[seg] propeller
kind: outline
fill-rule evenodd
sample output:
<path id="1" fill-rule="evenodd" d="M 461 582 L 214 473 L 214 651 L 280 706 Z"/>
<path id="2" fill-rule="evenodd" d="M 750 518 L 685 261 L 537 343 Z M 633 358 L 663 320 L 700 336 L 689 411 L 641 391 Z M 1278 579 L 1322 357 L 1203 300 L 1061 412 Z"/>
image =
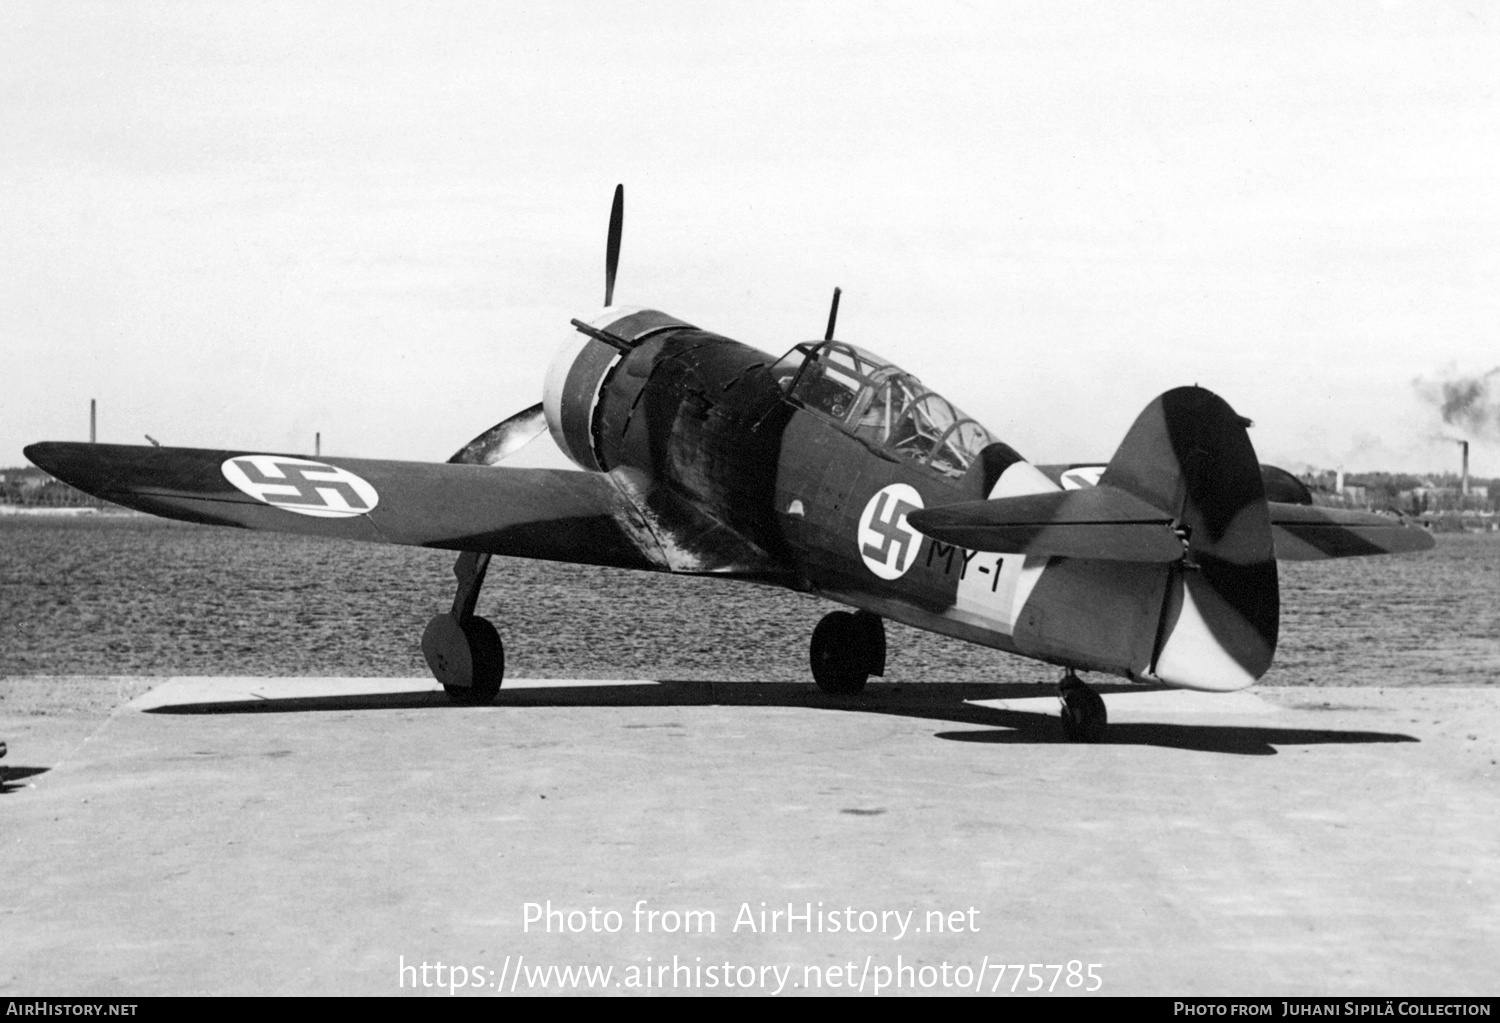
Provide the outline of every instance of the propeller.
<path id="1" fill-rule="evenodd" d="M 617 184 L 613 199 L 607 238 L 606 261 L 606 278 L 605 307 L 611 306 L 620 251 L 620 247 L 623 224 L 623 184 Z"/>
<path id="2" fill-rule="evenodd" d="M 541 402 L 507 418 L 473 439 L 450 458 L 448 463 L 495 465 L 524 446 L 548 428 Z M 615 280 L 618 266 L 623 222 L 623 184 L 618 184 L 614 193 L 607 237 L 605 307 L 612 305 Z"/>
<path id="3" fill-rule="evenodd" d="M 835 287 L 833 294 L 829 317 L 825 334 L 825 341 L 831 341 L 834 335 L 841 293 L 840 287 Z"/>
<path id="4" fill-rule="evenodd" d="M 543 404 L 539 403 L 511 416 L 492 427 L 468 443 L 449 459 L 448 463 L 495 465 L 531 441 L 547 428 Z"/>

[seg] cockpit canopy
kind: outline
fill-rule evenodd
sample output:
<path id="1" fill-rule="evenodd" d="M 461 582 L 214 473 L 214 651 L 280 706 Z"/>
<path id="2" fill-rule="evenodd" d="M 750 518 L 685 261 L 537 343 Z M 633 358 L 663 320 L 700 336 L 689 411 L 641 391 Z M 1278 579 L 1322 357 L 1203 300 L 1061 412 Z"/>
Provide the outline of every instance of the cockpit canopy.
<path id="1" fill-rule="evenodd" d="M 992 439 L 986 430 L 939 395 L 927 389 L 916 377 L 860 348 L 837 340 L 798 344 L 770 369 L 783 391 L 806 408 L 840 425 L 843 429 L 904 460 L 918 462 L 951 477 L 963 476 L 979 453 Z"/>

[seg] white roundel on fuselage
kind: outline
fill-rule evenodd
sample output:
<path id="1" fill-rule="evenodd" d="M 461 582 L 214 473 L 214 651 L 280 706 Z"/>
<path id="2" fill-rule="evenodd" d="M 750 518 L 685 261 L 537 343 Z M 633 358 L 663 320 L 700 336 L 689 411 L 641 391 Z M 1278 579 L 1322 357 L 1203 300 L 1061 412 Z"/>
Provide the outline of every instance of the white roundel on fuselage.
<path id="1" fill-rule="evenodd" d="M 862 559 L 871 572 L 883 579 L 894 580 L 904 575 L 914 562 L 923 540 L 923 536 L 908 524 L 906 515 L 923 508 L 922 498 L 914 488 L 905 484 L 893 484 L 883 488 L 869 499 L 860 518 L 857 541 Z"/>
<path id="2" fill-rule="evenodd" d="M 263 503 L 294 513 L 316 517 L 336 518 L 362 515 L 374 509 L 379 500 L 377 490 L 364 479 L 344 469 L 316 461 L 277 455 L 239 455 L 225 461 L 221 467 L 222 474 L 236 488 Z"/>

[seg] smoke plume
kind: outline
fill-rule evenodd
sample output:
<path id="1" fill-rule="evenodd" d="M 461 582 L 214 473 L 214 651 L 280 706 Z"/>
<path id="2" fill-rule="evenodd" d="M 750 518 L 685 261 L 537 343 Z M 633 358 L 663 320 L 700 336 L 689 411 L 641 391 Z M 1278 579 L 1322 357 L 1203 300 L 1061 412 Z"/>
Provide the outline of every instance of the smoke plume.
<path id="1" fill-rule="evenodd" d="M 1421 378 L 1414 381 L 1414 386 L 1423 399 L 1433 405 L 1440 414 L 1444 423 L 1460 430 L 1475 438 L 1500 440 L 1500 387 L 1493 381 L 1500 373 L 1500 366 L 1483 374 L 1472 376 L 1451 375 L 1446 379 L 1431 381 Z"/>

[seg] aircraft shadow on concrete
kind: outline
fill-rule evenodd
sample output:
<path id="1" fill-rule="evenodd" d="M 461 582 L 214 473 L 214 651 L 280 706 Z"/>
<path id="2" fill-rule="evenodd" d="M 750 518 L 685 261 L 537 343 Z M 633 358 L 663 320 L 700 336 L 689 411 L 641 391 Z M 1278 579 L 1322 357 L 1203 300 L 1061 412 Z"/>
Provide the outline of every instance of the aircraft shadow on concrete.
<path id="1" fill-rule="evenodd" d="M 0 795 L 7 794 L 26 787 L 15 782 L 44 773 L 50 769 L 43 767 L 0 767 Z"/>
<path id="2" fill-rule="evenodd" d="M 770 706 L 901 716 L 988 727 L 986 731 L 943 731 L 934 737 L 951 741 L 986 743 L 1063 743 L 1057 714 L 983 706 L 969 701 L 1034 698 L 1054 695 L 1051 687 L 1023 684 L 951 683 L 871 684 L 858 696 L 833 698 L 804 683 L 743 683 L 696 681 L 665 681 L 648 684 L 539 686 L 501 691 L 494 708 L 599 707 Z M 1402 733 L 1212 724 L 1179 721 L 1153 722 L 1111 722 L 1104 744 L 1154 746 L 1205 752 L 1245 755 L 1276 755 L 1278 746 L 1420 741 Z M 159 706 L 144 712 L 172 715 L 282 713 L 408 709 L 432 709 L 460 713 L 475 709 L 451 705 L 444 693 L 435 690 L 409 693 L 359 694 L 245 699 Z M 1160 687 L 1102 684 L 1093 687 L 1103 694 L 1140 692 Z"/>

